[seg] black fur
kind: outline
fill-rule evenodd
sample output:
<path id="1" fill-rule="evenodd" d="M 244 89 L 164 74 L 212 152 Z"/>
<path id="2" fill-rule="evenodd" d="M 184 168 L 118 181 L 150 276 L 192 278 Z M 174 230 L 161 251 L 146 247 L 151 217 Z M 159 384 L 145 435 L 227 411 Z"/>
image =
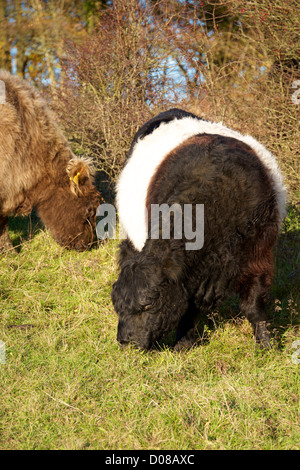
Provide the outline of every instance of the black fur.
<path id="1" fill-rule="evenodd" d="M 202 310 L 211 309 L 230 294 L 239 292 L 242 310 L 253 326 L 256 339 L 264 348 L 269 346 L 270 338 L 268 330 L 265 304 L 273 273 L 273 248 L 276 242 L 278 229 L 278 211 L 275 192 L 268 173 L 252 149 L 245 144 L 233 138 L 204 134 L 190 138 L 172 152 L 157 171 L 149 188 L 147 204 L 148 209 L 154 204 L 204 204 L 204 245 L 201 250 L 185 250 L 185 240 L 148 239 L 139 253 L 128 240 L 121 243 L 119 257 L 120 275 L 112 290 L 112 300 L 119 319 L 117 340 L 122 343 L 132 342 L 144 349 L 148 349 L 174 327 L 178 327 L 176 345 L 178 349 L 191 345 L 195 340 L 193 330 L 195 317 Z"/>
<path id="2" fill-rule="evenodd" d="M 135 145 L 139 139 L 142 139 L 153 132 L 161 123 L 166 123 L 171 121 L 175 119 L 181 119 L 187 117 L 193 117 L 191 118 L 202 120 L 202 119 L 195 115 L 189 112 L 176 108 L 171 109 L 161 113 L 148 121 L 138 130 L 134 137 L 132 142 L 131 147 L 128 153 L 127 158 L 129 158 L 132 152 Z"/>

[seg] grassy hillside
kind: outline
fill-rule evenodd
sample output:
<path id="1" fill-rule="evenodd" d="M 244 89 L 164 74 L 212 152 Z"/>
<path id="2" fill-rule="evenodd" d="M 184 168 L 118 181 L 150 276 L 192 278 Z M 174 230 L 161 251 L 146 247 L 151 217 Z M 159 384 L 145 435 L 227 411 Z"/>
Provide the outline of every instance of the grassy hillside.
<path id="1" fill-rule="evenodd" d="M 270 301 L 270 318 L 276 344 L 271 351 L 261 351 L 255 345 L 249 323 L 240 315 L 234 298 L 218 312 L 213 312 L 207 322 L 199 325 L 199 345 L 193 349 L 179 354 L 172 351 L 170 338 L 152 352 L 140 352 L 131 347 L 122 349 L 116 340 L 117 317 L 113 310 L 110 298 L 111 287 L 117 276 L 115 257 L 118 241 L 112 240 L 87 253 L 63 251 L 39 225 L 35 219 L 13 219 L 9 228 L 17 251 L 3 254 L 0 259 L 0 340 L 5 342 L 6 364 L 0 364 L 0 449 L 299 449 L 299 357 L 292 343 L 299 338 L 299 214 L 295 208 L 290 211 L 278 246 L 276 275 Z"/>

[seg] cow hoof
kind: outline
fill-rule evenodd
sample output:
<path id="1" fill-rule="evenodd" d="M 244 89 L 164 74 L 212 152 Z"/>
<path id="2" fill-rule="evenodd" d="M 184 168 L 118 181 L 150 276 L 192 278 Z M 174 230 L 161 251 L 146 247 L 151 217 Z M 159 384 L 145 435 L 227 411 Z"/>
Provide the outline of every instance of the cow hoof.
<path id="1" fill-rule="evenodd" d="M 271 336 L 269 331 L 267 327 L 267 323 L 266 321 L 262 321 L 255 324 L 254 327 L 255 338 L 261 349 L 271 349 L 272 345 L 271 344 Z"/>

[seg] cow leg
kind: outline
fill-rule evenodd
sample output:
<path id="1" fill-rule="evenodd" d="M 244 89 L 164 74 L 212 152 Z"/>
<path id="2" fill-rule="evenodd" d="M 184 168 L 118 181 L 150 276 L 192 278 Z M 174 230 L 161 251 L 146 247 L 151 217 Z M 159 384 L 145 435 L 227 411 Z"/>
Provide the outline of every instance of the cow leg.
<path id="1" fill-rule="evenodd" d="M 175 344 L 174 348 L 178 351 L 191 348 L 196 342 L 195 325 L 195 319 L 198 313 L 198 310 L 195 305 L 193 301 L 190 301 L 189 306 L 186 312 L 179 322 L 177 329 Z"/>
<path id="2" fill-rule="evenodd" d="M 8 217 L 0 216 L 0 252 L 3 252 L 13 248 L 13 245 L 9 237 L 8 230 Z"/>
<path id="3" fill-rule="evenodd" d="M 248 282 L 244 282 L 244 286 L 240 293 L 240 304 L 242 312 L 244 313 L 252 325 L 254 332 L 255 338 L 262 348 L 269 348 L 271 347 L 270 343 L 271 337 L 267 327 L 266 301 L 270 283 L 270 277 L 266 274 L 262 274 L 256 277 L 249 278 Z"/>

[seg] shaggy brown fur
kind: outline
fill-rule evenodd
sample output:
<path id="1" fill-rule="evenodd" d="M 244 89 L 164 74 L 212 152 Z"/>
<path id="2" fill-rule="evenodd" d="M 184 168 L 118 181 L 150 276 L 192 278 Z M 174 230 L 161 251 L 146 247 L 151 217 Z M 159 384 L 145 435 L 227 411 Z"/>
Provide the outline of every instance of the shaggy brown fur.
<path id="1" fill-rule="evenodd" d="M 25 81 L 4 71 L 0 71 L 0 79 L 5 86 L 5 99 L 0 102 L 0 175 L 1 179 L 0 192 L 0 249 L 5 249 L 11 245 L 7 232 L 8 216 L 15 214 L 28 214 L 35 207 L 42 221 L 59 244 L 80 250 L 87 248 L 94 238 L 95 216 L 96 210 L 99 203 L 99 194 L 93 186 L 93 173 L 90 161 L 75 157 L 57 124 L 57 120 L 37 92 Z"/>

